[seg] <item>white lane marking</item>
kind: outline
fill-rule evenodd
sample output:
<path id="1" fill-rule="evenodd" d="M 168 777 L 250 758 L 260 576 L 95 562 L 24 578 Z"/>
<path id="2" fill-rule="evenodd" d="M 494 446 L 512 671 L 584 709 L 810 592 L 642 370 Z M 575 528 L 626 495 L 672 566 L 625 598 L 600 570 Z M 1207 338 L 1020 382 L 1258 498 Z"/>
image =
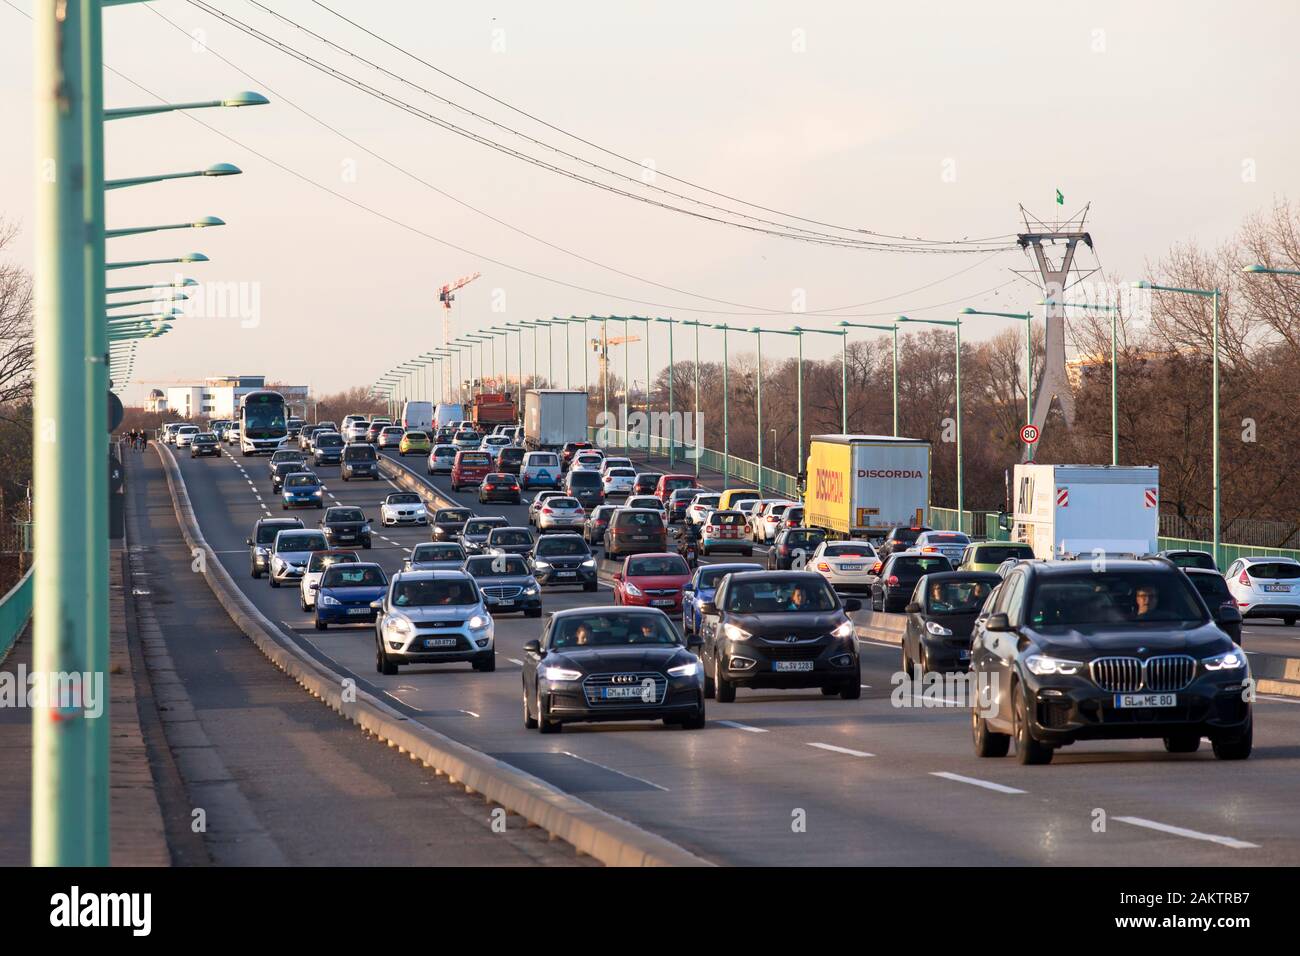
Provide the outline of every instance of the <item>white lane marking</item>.
<path id="1" fill-rule="evenodd" d="M 729 720 L 715 720 L 713 723 L 752 733 L 764 733 L 768 732 L 766 729 L 760 728 Z"/>
<path id="2" fill-rule="evenodd" d="M 512 658 L 507 658 L 508 661 L 519 666 L 523 667 L 523 661 L 518 659 Z"/>
<path id="3" fill-rule="evenodd" d="M 900 645 L 872 640 L 869 640 L 860 637 L 857 639 L 859 644 L 869 644 L 894 650 L 898 650 Z"/>
<path id="4" fill-rule="evenodd" d="M 475 712 L 463 709 L 458 708 L 459 712 L 470 716 L 478 719 L 481 715 Z"/>
<path id="5" fill-rule="evenodd" d="M 871 757 L 875 756 L 874 754 L 819 742 L 807 742 L 808 746 L 824 750 L 857 757 Z"/>
<path id="6" fill-rule="evenodd" d="M 604 765 L 597 762 L 568 751 L 558 751 L 558 752 L 572 757 L 581 761 L 619 775 L 642 783 L 664 792 L 669 792 L 668 788 L 648 780 Z"/>
<path id="7" fill-rule="evenodd" d="M 1007 794 L 1022 794 L 1027 791 L 992 782 L 948 772 L 931 772 L 930 775 L 958 782 L 964 783 Z"/>
<path id="8" fill-rule="evenodd" d="M 1122 816 L 1113 818 L 1114 820 L 1136 826 L 1191 839 L 1210 842 L 1234 849 L 1259 848 L 1259 845 L 1231 837 L 1209 834 L 1138 817 Z"/>
<path id="9" fill-rule="evenodd" d="M 1292 704 L 1300 704 L 1300 699 L 1270 695 L 1257 695 L 1257 700 L 1266 700 L 1274 702 L 1280 702 Z"/>

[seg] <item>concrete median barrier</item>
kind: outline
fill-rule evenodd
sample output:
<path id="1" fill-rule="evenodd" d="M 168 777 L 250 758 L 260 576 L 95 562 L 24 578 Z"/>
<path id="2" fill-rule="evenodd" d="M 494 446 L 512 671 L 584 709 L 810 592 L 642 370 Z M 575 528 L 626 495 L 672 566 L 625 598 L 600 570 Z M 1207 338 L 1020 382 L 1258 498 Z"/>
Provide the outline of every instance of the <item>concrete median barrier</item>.
<path id="1" fill-rule="evenodd" d="M 354 724 L 455 783 L 518 815 L 604 864 L 616 866 L 708 866 L 713 864 L 677 845 L 557 789 L 535 777 L 413 721 L 360 688 L 346 688 L 342 678 L 281 637 L 278 630 L 241 591 L 203 537 L 178 466 L 170 450 L 155 444 L 162 462 L 176 517 L 192 553 L 205 555 L 205 580 L 231 619 L 274 665 L 296 681 L 305 690 Z M 400 486 L 437 500 L 442 499 L 408 469 L 388 470 L 390 476 Z M 412 485 L 404 485 L 403 470 L 411 477 Z"/>

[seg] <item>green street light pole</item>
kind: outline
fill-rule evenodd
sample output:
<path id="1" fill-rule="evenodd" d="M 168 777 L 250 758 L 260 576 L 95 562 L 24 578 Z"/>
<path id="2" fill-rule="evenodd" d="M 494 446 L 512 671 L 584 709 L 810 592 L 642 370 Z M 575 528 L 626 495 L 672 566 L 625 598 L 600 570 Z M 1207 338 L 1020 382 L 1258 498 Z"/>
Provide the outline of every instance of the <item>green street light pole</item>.
<path id="1" fill-rule="evenodd" d="M 1221 493 L 1220 458 L 1219 341 L 1219 308 L 1220 290 L 1216 288 L 1211 290 L 1170 287 L 1153 284 L 1144 279 L 1132 283 L 1133 288 L 1188 295 L 1211 299 L 1212 303 L 1212 444 L 1213 518 L 1213 548 L 1216 562 L 1223 560 L 1220 551 Z"/>
<path id="2" fill-rule="evenodd" d="M 964 530 L 964 508 L 962 432 L 961 385 L 961 357 L 960 320 L 920 319 L 913 319 L 906 316 L 898 316 L 895 321 L 936 325 L 954 328 L 955 335 L 955 378 L 957 481 L 957 496 L 958 530 Z"/>
<path id="3" fill-rule="evenodd" d="M 1300 276 L 1300 270 L 1268 267 L 1259 264 L 1243 267 L 1243 272 L 1249 274 L 1261 274 L 1295 276 Z"/>
<path id="4" fill-rule="evenodd" d="M 198 177 L 218 177 L 242 174 L 242 170 L 232 164 L 224 163 L 218 163 L 200 170 L 150 175 L 104 181 L 104 188 L 108 190 L 178 179 Z"/>
<path id="5" fill-rule="evenodd" d="M 899 433 L 898 374 L 898 325 L 864 324 L 841 321 L 838 326 L 845 328 L 862 328 L 890 332 L 892 336 L 892 366 L 893 370 L 892 379 L 893 437 L 898 437 Z M 847 349 L 847 339 L 845 345 Z"/>
<path id="6" fill-rule="evenodd" d="M 169 282 L 112 287 L 105 290 L 105 296 L 129 292 L 144 291 L 152 289 L 175 289 L 193 287 L 199 284 L 194 278 L 184 278 Z"/>
<path id="7" fill-rule="evenodd" d="M 800 327 L 796 326 L 793 331 L 800 333 L 818 333 L 841 337 L 842 365 L 842 434 L 847 434 L 847 338 L 848 334 L 847 330 L 829 330 Z"/>
<path id="8" fill-rule="evenodd" d="M 797 376 L 797 436 L 796 469 L 802 455 L 803 443 L 803 361 L 802 332 L 797 328 L 788 331 L 784 330 L 762 329 L 756 327 L 749 330 L 756 333 L 778 334 L 796 336 L 798 341 Z M 773 456 L 774 467 L 776 463 L 775 449 L 774 445 Z M 760 366 L 761 364 L 761 343 L 760 345 Z"/>
<path id="9" fill-rule="evenodd" d="M 257 92 L 245 91 L 219 100 L 177 104 L 159 104 L 110 109 L 103 112 L 105 121 L 177 111 L 185 111 L 204 108 L 223 107 L 235 108 L 247 106 L 266 105 L 270 100 Z"/>
<path id="10" fill-rule="evenodd" d="M 104 268 L 110 271 L 158 264 L 191 263 L 211 261 L 205 254 L 194 252 L 178 257 L 159 259 L 116 262 L 106 263 Z"/>
<path id="11" fill-rule="evenodd" d="M 708 325 L 697 320 L 690 320 L 682 322 L 683 326 L 693 327 L 695 331 L 694 382 L 694 405 L 695 419 L 692 430 L 695 466 L 695 473 L 698 480 L 702 446 L 702 430 L 701 425 L 702 419 L 700 405 L 700 329 Z"/>
<path id="12" fill-rule="evenodd" d="M 732 331 L 744 331 L 739 328 L 729 326 L 723 323 L 716 323 L 713 328 L 723 331 L 723 399 L 724 475 L 724 487 L 730 477 L 729 462 L 729 374 L 728 351 L 728 333 Z"/>
<path id="13" fill-rule="evenodd" d="M 673 329 L 678 320 L 668 317 L 656 317 L 654 321 L 668 324 L 668 410 L 669 432 L 669 459 L 670 471 L 675 460 L 675 445 L 676 439 L 674 397 L 674 342 Z"/>

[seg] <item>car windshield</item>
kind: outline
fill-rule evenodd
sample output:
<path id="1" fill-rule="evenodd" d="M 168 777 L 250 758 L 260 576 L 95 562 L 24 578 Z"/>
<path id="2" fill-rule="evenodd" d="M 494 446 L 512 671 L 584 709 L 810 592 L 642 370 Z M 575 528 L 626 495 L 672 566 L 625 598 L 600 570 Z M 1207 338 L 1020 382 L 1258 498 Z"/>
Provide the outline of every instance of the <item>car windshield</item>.
<path id="1" fill-rule="evenodd" d="M 552 497 L 546 501 L 545 506 L 554 509 L 575 509 L 580 507 L 578 501 L 571 497 Z"/>
<path id="2" fill-rule="evenodd" d="M 428 437 L 425 433 L 416 431 L 405 432 L 404 438 L 414 441 L 424 441 L 428 440 Z"/>
<path id="3" fill-rule="evenodd" d="M 557 537 L 542 537 L 537 543 L 535 549 L 537 556 L 565 556 L 588 555 L 590 551 L 584 540 L 576 535 L 564 535 Z"/>
<path id="4" fill-rule="evenodd" d="M 319 434 L 313 437 L 313 441 L 317 447 L 323 448 L 330 447 L 337 447 L 343 444 L 341 436 L 335 433 L 327 433 L 323 435 Z"/>
<path id="5" fill-rule="evenodd" d="M 419 504 L 423 502 L 418 494 L 412 493 L 398 493 L 394 494 L 390 494 L 387 499 L 387 503 L 391 505 L 410 504 Z"/>
<path id="6" fill-rule="evenodd" d="M 730 512 L 719 512 L 715 511 L 710 515 L 708 519 L 711 524 L 728 527 L 745 525 L 746 519 L 744 515 L 738 511 Z"/>
<path id="7" fill-rule="evenodd" d="M 476 432 L 466 430 L 458 432 L 455 437 L 457 441 L 477 440 L 478 436 Z"/>
<path id="8" fill-rule="evenodd" d="M 347 461 L 372 461 L 376 460 L 377 455 L 373 447 L 368 445 L 351 445 L 346 448 L 344 455 Z"/>
<path id="9" fill-rule="evenodd" d="M 257 544 L 270 544 L 274 542 L 278 533 L 288 528 L 297 527 L 302 527 L 299 522 L 287 523 L 277 524 L 264 524 L 259 526 L 256 537 Z"/>
<path id="10" fill-rule="evenodd" d="M 627 575 L 632 576 L 685 575 L 690 573 L 687 565 L 682 557 L 675 555 L 643 556 L 634 558 L 629 561 Z"/>
<path id="11" fill-rule="evenodd" d="M 900 557 L 893 560 L 888 570 L 889 575 L 915 577 L 935 572 L 952 570 L 952 566 L 946 557 Z"/>
<path id="12" fill-rule="evenodd" d="M 441 509 L 435 513 L 435 523 L 462 523 L 468 520 L 472 516 L 472 512 L 467 509 Z"/>
<path id="13" fill-rule="evenodd" d="M 1217 570 L 1213 559 L 1208 553 L 1200 552 L 1176 552 L 1167 556 L 1179 568 L 1196 568 L 1208 570 Z"/>
<path id="14" fill-rule="evenodd" d="M 523 557 L 511 555 L 502 557 L 477 557 L 470 559 L 466 566 L 466 570 L 475 577 L 490 577 L 523 576 L 528 574 L 527 565 Z"/>
<path id="15" fill-rule="evenodd" d="M 276 551 L 281 552 L 290 552 L 324 550 L 328 548 L 327 542 L 322 534 L 316 533 L 281 533 L 276 540 Z"/>
<path id="16" fill-rule="evenodd" d="M 597 647 L 628 645 L 646 645 L 669 646 L 679 644 L 675 631 L 664 615 L 610 613 L 606 614 L 589 614 L 563 618 L 555 622 L 547 646 L 553 650 L 588 646 Z"/>
<path id="17" fill-rule="evenodd" d="M 398 607 L 411 607 L 473 605 L 479 603 L 476 590 L 470 580 L 457 578 L 444 580 L 398 580 L 393 587 L 392 603 Z"/>
<path id="18" fill-rule="evenodd" d="M 438 561 L 464 561 L 465 553 L 460 545 L 449 543 L 419 544 L 413 551 L 412 560 L 417 562 Z"/>
<path id="19" fill-rule="evenodd" d="M 649 496 L 629 497 L 626 502 L 626 507 L 633 508 L 645 508 L 662 509 L 663 504 L 659 499 Z M 610 508 L 607 513 L 611 513 L 615 508 Z"/>
<path id="20" fill-rule="evenodd" d="M 824 538 L 824 534 L 812 531 L 803 530 L 788 532 L 784 540 L 787 545 L 800 545 L 805 546 L 820 543 Z"/>
<path id="21" fill-rule="evenodd" d="M 436 458 L 455 458 L 457 451 L 454 446 L 444 445 L 440 445 L 435 448 L 433 453 Z"/>
<path id="22" fill-rule="evenodd" d="M 334 564 L 343 563 L 354 563 L 359 561 L 358 555 L 351 553 L 342 554 L 317 551 L 313 553 L 308 564 L 308 570 L 312 572 L 318 572 Z"/>
<path id="23" fill-rule="evenodd" d="M 855 543 L 844 543 L 842 544 L 827 544 L 823 551 L 823 555 L 835 557 L 848 557 L 867 558 L 876 556 L 874 550 L 869 544 Z"/>
<path id="24" fill-rule="evenodd" d="M 557 463 L 556 455 L 550 454 L 534 454 L 529 456 L 526 463 L 528 467 L 556 467 Z"/>
<path id="25" fill-rule="evenodd" d="M 1292 579 L 1300 577 L 1300 565 L 1284 562 L 1263 562 L 1259 563 L 1246 565 L 1245 571 L 1251 578 L 1275 580 L 1280 579 Z"/>
<path id="26" fill-rule="evenodd" d="M 1131 625 L 1147 623 L 1165 624 L 1204 621 L 1204 616 L 1184 575 L 1173 572 L 1165 573 L 1123 571 L 1044 576 L 1038 583 L 1029 607 L 1028 622 L 1035 628 L 1070 627 L 1085 625 Z"/>
<path id="27" fill-rule="evenodd" d="M 1031 546 L 1003 545 L 994 545 L 992 546 L 979 546 L 975 553 L 974 560 L 983 564 L 999 564 L 1009 559 L 1032 558 L 1033 554 Z"/>
<path id="28" fill-rule="evenodd" d="M 363 512 L 359 509 L 351 508 L 336 508 L 329 510 L 326 514 L 326 521 L 353 522 L 358 522 L 364 520 Z"/>
<path id="29" fill-rule="evenodd" d="M 491 534 L 490 543 L 494 545 L 531 545 L 532 538 L 528 531 L 520 529 L 501 529 Z"/>
<path id="30" fill-rule="evenodd" d="M 597 487 L 601 484 L 602 480 L 600 473 L 595 471 L 571 471 L 568 478 L 570 488 L 576 488 L 583 487 L 590 488 Z"/>
<path id="31" fill-rule="evenodd" d="M 698 489 L 690 488 L 683 489 L 679 488 L 671 492 L 670 497 L 674 502 L 680 503 L 684 502 L 688 503 L 699 493 Z"/>
<path id="32" fill-rule="evenodd" d="M 294 488 L 299 487 L 313 487 L 317 484 L 317 480 L 313 475 L 299 474 L 294 473 L 288 476 L 285 482 L 286 487 Z"/>
<path id="33" fill-rule="evenodd" d="M 499 456 L 499 461 L 503 463 L 513 463 L 522 460 L 525 451 L 521 448 L 510 446 L 505 446 L 502 450 Z"/>
<path id="34" fill-rule="evenodd" d="M 693 506 L 702 507 L 714 507 L 720 502 L 721 494 L 715 494 L 713 495 L 702 495 L 696 496 L 692 503 Z"/>
<path id="35" fill-rule="evenodd" d="M 727 590 L 726 611 L 754 614 L 769 613 L 824 612 L 833 610 L 839 605 L 828 584 L 822 580 L 773 578 L 734 582 Z"/>
<path id="36" fill-rule="evenodd" d="M 643 511 L 625 511 L 617 514 L 613 522 L 616 528 L 622 529 L 645 530 L 656 530 L 663 527 L 663 520 L 659 513 L 647 510 Z"/>
<path id="37" fill-rule="evenodd" d="M 925 596 L 926 610 L 932 614 L 968 614 L 977 612 L 986 600 L 994 585 L 987 581 L 975 581 L 949 580 L 930 583 Z"/>
<path id="38" fill-rule="evenodd" d="M 503 519 L 480 519 L 467 521 L 463 530 L 463 534 L 468 536 L 481 535 L 488 535 L 494 528 L 501 527 L 503 523 Z"/>
<path id="39" fill-rule="evenodd" d="M 381 569 L 372 565 L 356 567 L 351 567 L 336 565 L 327 570 L 323 576 L 321 584 L 322 588 L 380 587 L 388 584 Z"/>
<path id="40" fill-rule="evenodd" d="M 914 543 L 924 530 L 920 528 L 896 528 L 890 536 L 891 541 L 910 544 Z"/>
<path id="41" fill-rule="evenodd" d="M 729 573 L 745 571 L 757 571 L 762 569 L 757 565 L 743 565 L 739 567 L 707 567 L 700 572 L 699 587 L 704 588 L 716 588 L 723 578 Z"/>
<path id="42" fill-rule="evenodd" d="M 592 511 L 592 521 L 607 521 L 617 508 L 614 506 L 600 506 Z M 629 504 L 629 506 L 637 506 Z"/>

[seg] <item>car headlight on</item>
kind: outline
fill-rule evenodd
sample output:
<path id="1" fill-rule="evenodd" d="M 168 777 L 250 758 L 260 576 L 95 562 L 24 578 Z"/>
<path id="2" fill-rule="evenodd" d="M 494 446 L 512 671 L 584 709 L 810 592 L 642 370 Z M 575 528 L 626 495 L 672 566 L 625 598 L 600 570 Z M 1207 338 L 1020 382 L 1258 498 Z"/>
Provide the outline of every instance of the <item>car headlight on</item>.
<path id="1" fill-rule="evenodd" d="M 411 625 L 405 620 L 400 618 L 389 618 L 386 624 L 386 628 L 396 634 L 406 634 L 411 632 Z"/>
<path id="2" fill-rule="evenodd" d="M 926 622 L 926 629 L 930 634 L 938 636 L 951 636 L 952 632 L 951 630 L 933 621 Z"/>
<path id="3" fill-rule="evenodd" d="M 699 671 L 699 661 L 692 661 L 687 663 L 669 668 L 666 673 L 671 677 L 694 677 Z"/>
<path id="4" fill-rule="evenodd" d="M 1063 675 L 1067 676 L 1079 673 L 1083 666 L 1081 662 L 1055 658 L 1048 655 L 1038 654 L 1032 654 L 1025 658 L 1025 663 L 1031 672 L 1038 676 L 1057 675 Z"/>
<path id="5" fill-rule="evenodd" d="M 1202 664 L 1207 671 L 1222 671 L 1238 669 L 1244 667 L 1246 663 L 1244 653 L 1238 650 L 1234 650 L 1203 659 Z"/>
<path id="6" fill-rule="evenodd" d="M 579 680 L 582 676 L 581 672 L 571 669 L 554 666 L 547 666 L 544 671 L 544 676 L 547 681 L 554 682 L 566 682 Z"/>
<path id="7" fill-rule="evenodd" d="M 545 570 L 550 568 L 550 564 L 544 560 L 538 559 L 534 561 L 534 568 Z"/>
<path id="8" fill-rule="evenodd" d="M 729 639 L 735 641 L 746 641 L 752 638 L 752 634 L 739 626 L 730 623 L 726 623 L 723 628 L 725 636 Z"/>
<path id="9" fill-rule="evenodd" d="M 473 630 L 481 630 L 487 627 L 491 622 L 491 618 L 484 614 L 475 614 L 468 620 L 468 626 Z"/>
<path id="10" fill-rule="evenodd" d="M 523 594 L 529 596 L 535 596 L 538 592 L 538 588 L 535 584 L 530 584 L 523 589 Z"/>
<path id="11" fill-rule="evenodd" d="M 594 558 L 590 558 L 582 562 L 583 567 L 595 567 L 596 562 Z"/>
<path id="12" fill-rule="evenodd" d="M 361 531 L 363 533 L 371 533 L 371 526 L 367 523 L 362 526 Z"/>
<path id="13" fill-rule="evenodd" d="M 838 638 L 848 638 L 855 635 L 855 627 L 852 621 L 846 620 L 830 631 L 832 636 Z"/>
<path id="14" fill-rule="evenodd" d="M 341 602 L 335 598 L 329 595 L 321 595 L 318 602 L 323 606 L 338 606 Z"/>
<path id="15" fill-rule="evenodd" d="M 641 597 L 643 592 L 635 584 L 625 581 L 625 589 L 628 594 L 635 597 Z"/>

